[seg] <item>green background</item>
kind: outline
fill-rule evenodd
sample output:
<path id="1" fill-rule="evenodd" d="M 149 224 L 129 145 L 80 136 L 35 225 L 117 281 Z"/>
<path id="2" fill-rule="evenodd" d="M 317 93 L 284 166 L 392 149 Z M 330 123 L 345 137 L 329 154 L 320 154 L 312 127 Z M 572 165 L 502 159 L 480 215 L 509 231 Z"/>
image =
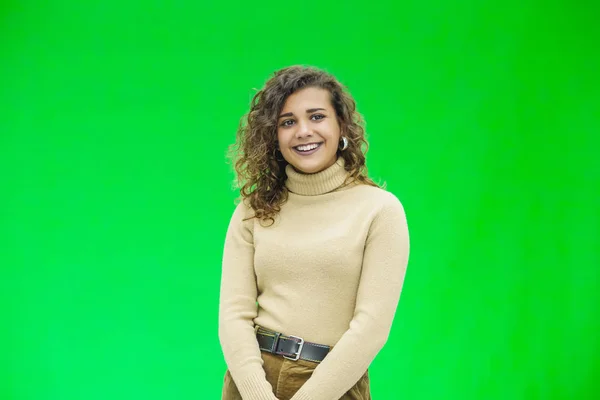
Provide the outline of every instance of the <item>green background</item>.
<path id="1" fill-rule="evenodd" d="M 274 70 L 293 64 L 315 65 L 333 73 L 349 87 L 367 121 L 369 174 L 398 196 L 406 207 L 411 233 L 411 257 L 401 301 L 389 340 L 370 368 L 374 399 L 600 399 L 599 192 L 598 131 L 600 127 L 599 7 L 594 1 L 565 1 L 307 2 L 25 1 L 0 2 L 0 315 L 0 400 L 219 399 L 225 367 L 217 335 L 218 293 L 223 240 L 234 205 L 233 173 L 224 156 L 252 96 Z"/>

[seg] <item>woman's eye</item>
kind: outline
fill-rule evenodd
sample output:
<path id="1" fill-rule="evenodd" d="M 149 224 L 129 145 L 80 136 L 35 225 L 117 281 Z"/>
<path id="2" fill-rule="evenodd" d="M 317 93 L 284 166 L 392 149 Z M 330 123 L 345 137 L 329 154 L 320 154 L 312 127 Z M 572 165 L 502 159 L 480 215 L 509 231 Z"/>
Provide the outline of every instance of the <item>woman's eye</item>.
<path id="1" fill-rule="evenodd" d="M 295 121 L 290 119 L 291 120 L 286 120 L 281 123 L 281 126 L 286 127 L 292 126 L 293 125 Z M 316 114 L 311 116 L 311 119 L 314 120 L 318 121 L 324 119 L 325 117 L 324 115 L 320 114 Z"/>

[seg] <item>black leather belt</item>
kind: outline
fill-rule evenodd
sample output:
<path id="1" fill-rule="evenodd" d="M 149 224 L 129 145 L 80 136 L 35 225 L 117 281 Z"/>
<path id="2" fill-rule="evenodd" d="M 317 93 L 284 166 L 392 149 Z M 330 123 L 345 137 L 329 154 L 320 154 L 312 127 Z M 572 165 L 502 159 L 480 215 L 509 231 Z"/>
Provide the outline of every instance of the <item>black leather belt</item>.
<path id="1" fill-rule="evenodd" d="M 256 325 L 255 329 L 256 335 L 260 350 L 283 356 L 284 358 L 296 361 L 300 359 L 318 363 L 322 361 L 329 352 L 332 347 L 324 345 L 309 342 L 305 342 L 302 338 L 290 335 L 285 335 L 281 333 L 269 330 L 260 326 Z"/>

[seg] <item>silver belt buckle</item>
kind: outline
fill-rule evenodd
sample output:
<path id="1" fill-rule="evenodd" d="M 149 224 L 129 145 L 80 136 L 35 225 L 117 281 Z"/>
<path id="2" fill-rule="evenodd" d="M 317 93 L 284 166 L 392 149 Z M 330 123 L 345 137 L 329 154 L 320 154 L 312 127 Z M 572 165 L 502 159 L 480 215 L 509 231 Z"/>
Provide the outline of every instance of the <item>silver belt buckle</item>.
<path id="1" fill-rule="evenodd" d="M 302 351 L 304 343 L 304 339 L 296 336 L 289 335 L 288 337 L 291 338 L 297 339 L 301 342 L 299 342 L 299 347 L 295 357 L 291 357 L 284 355 L 282 356 L 285 358 L 293 361 L 297 361 L 300 357 L 300 355 Z"/>

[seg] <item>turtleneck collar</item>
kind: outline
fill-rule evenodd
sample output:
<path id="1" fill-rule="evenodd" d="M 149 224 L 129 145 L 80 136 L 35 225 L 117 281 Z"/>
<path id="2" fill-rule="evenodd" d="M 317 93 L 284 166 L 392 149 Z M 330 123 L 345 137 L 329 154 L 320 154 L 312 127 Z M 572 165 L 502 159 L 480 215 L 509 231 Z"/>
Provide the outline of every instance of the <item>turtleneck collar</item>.
<path id="1" fill-rule="evenodd" d="M 286 170 L 287 178 L 285 185 L 290 192 L 300 195 L 309 196 L 314 196 L 332 192 L 341 187 L 349 173 L 345 169 L 345 161 L 342 157 L 338 157 L 337 161 L 331 166 L 320 172 L 312 174 L 298 173 L 290 164 L 286 165 Z"/>

